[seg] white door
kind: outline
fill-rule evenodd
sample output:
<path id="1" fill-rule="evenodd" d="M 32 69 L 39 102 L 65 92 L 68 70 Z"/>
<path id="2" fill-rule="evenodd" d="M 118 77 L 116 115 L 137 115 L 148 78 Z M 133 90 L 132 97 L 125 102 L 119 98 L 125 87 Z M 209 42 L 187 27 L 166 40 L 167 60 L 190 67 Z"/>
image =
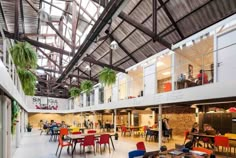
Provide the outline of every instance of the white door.
<path id="1" fill-rule="evenodd" d="M 150 65 L 144 68 L 144 96 L 152 95 L 156 93 L 156 68 L 155 64 L 151 64 L 153 65 Z"/>
<path id="2" fill-rule="evenodd" d="M 118 79 L 116 79 L 116 81 L 112 86 L 112 103 L 114 101 L 118 101 Z"/>
<path id="3" fill-rule="evenodd" d="M 234 44 L 236 40 L 236 30 L 232 31 L 231 31 L 222 35 L 217 38 L 217 50 L 220 50 L 218 51 L 217 52 L 217 63 L 219 63 L 215 66 L 217 66 L 217 81 L 220 82 L 231 81 L 235 81 L 236 75 L 236 55 L 235 51 L 236 49 L 236 45 Z"/>

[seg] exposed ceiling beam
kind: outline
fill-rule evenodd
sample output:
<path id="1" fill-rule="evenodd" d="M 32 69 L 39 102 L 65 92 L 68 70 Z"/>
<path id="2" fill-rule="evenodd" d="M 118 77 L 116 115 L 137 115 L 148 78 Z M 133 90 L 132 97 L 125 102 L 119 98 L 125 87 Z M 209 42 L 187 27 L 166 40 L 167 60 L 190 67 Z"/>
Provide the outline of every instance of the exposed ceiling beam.
<path id="1" fill-rule="evenodd" d="M 171 44 L 169 43 L 165 40 L 160 38 L 153 32 L 143 25 L 137 22 L 132 18 L 127 15 L 127 14 L 123 12 L 122 11 L 119 15 L 120 18 L 128 23 L 137 29 L 141 31 L 149 36 L 160 43 L 164 46 L 170 49 L 171 49 Z"/>
<path id="2" fill-rule="evenodd" d="M 54 37 L 58 35 L 54 34 L 44 34 L 30 33 L 25 33 L 25 36 L 30 37 L 44 37 L 42 38 L 50 37 Z"/>
<path id="3" fill-rule="evenodd" d="M 89 18 L 91 18 L 95 23 L 96 21 L 96 19 L 93 19 L 95 18 L 91 16 L 87 11 L 87 10 L 80 5 L 79 5 L 77 1 L 75 0 L 74 2 L 76 3 L 85 14 L 89 16 Z"/>
<path id="4" fill-rule="evenodd" d="M 71 42 L 59 32 L 51 22 L 47 22 L 47 23 L 56 33 L 68 46 L 72 48 Z"/>
<path id="5" fill-rule="evenodd" d="M 79 79 L 90 80 L 96 82 L 98 82 L 98 79 L 91 78 L 77 75 L 71 74 L 70 73 L 69 77 L 75 77 Z"/>
<path id="6" fill-rule="evenodd" d="M 46 53 L 40 48 L 38 47 L 37 49 L 50 61 L 56 66 L 59 68 L 61 67 L 55 62 L 57 61 L 55 61 Z"/>
<path id="7" fill-rule="evenodd" d="M 159 2 L 162 6 L 167 16 L 171 22 L 172 24 L 175 28 L 182 39 L 184 39 L 184 35 L 183 34 L 177 25 L 177 24 L 174 19 L 170 13 L 168 9 L 164 3 L 163 0 L 158 0 Z"/>
<path id="8" fill-rule="evenodd" d="M 20 0 L 20 10 L 22 22 L 22 28 L 24 35 L 25 33 L 25 26 L 24 17 L 23 4 L 23 0 Z"/>
<path id="9" fill-rule="evenodd" d="M 111 65 L 103 63 L 99 61 L 97 61 L 90 57 L 84 57 L 83 60 L 84 61 L 98 65 L 102 67 L 106 67 L 114 70 L 120 72 L 126 73 L 126 71 L 125 70 Z"/>
<path id="10" fill-rule="evenodd" d="M 57 53 L 69 56 L 72 56 L 71 52 L 69 52 L 59 48 L 57 48 L 53 46 L 39 42 L 31 39 L 27 37 L 25 37 L 22 39 L 30 43 L 31 44 L 36 47 L 40 47 L 46 49 L 47 49 L 53 52 L 57 52 Z"/>
<path id="11" fill-rule="evenodd" d="M 19 39 L 19 12 L 20 0 L 15 0 L 15 18 L 14 27 L 14 31 L 15 39 Z"/>
<path id="12" fill-rule="evenodd" d="M 69 12 L 64 10 L 61 8 L 51 3 L 44 0 L 41 1 L 49 5 L 50 5 L 55 8 L 56 8 L 61 11 L 67 14 L 71 15 L 73 14 Z"/>
<path id="13" fill-rule="evenodd" d="M 125 52 L 127 56 L 128 56 L 136 63 L 138 63 L 138 60 L 131 55 L 123 46 L 123 45 L 118 42 L 117 41 L 113 35 L 108 33 L 108 35 L 111 39 L 113 41 L 114 40 L 118 43 L 119 49 L 120 47 L 123 51 L 124 52 Z"/>
<path id="14" fill-rule="evenodd" d="M 71 52 L 66 51 L 62 49 L 58 48 L 55 47 L 47 44 L 36 41 L 29 38 L 27 36 L 21 35 L 19 38 L 19 40 L 23 41 L 27 41 L 28 42 L 32 45 L 36 47 L 40 47 L 51 51 L 53 52 L 57 52 L 57 53 L 61 54 L 61 53 L 68 56 L 71 56 Z M 14 39 L 14 35 L 15 37 L 14 33 L 9 33 L 9 32 L 4 30 L 4 33 L 7 38 Z"/>
<path id="15" fill-rule="evenodd" d="M 4 23 L 6 30 L 8 30 L 8 28 L 5 17 L 4 13 L 1 2 L 0 0 L 0 9 Z"/>
<path id="16" fill-rule="evenodd" d="M 39 66 L 36 68 L 42 70 L 49 72 L 58 73 L 59 75 L 60 72 L 59 71 L 46 68 Z"/>
<path id="17" fill-rule="evenodd" d="M 88 48 L 98 35 L 100 32 L 108 22 L 115 13 L 116 11 L 120 6 L 123 2 L 124 0 L 113 0 L 109 2 L 107 6 L 104 10 L 100 16 L 100 17 L 95 23 L 95 24 L 90 31 L 83 43 L 79 48 L 73 59 L 70 62 L 61 75 L 58 79 L 57 82 L 61 82 L 71 70 L 75 65 L 81 58 Z"/>

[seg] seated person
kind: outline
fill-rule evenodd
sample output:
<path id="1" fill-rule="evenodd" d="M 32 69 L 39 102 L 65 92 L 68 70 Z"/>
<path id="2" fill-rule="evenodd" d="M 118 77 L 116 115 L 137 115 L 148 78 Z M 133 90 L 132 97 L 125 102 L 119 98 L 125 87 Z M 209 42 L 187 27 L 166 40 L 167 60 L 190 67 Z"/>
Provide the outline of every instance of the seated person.
<path id="1" fill-rule="evenodd" d="M 192 127 L 191 132 L 192 133 L 198 133 L 199 129 L 199 126 L 197 122 L 195 122 Z"/>
<path id="2" fill-rule="evenodd" d="M 61 126 L 59 127 L 63 128 L 67 128 L 67 124 L 66 126 L 65 121 L 62 121 L 61 124 Z"/>
<path id="3" fill-rule="evenodd" d="M 156 121 L 154 125 L 152 125 L 152 128 L 157 128 L 158 127 L 158 123 Z"/>
<path id="4" fill-rule="evenodd" d="M 204 124 L 204 131 L 206 134 L 207 135 L 216 135 L 216 131 L 212 126 L 208 124 Z M 203 138 L 203 142 L 207 142 L 207 149 L 208 147 L 209 149 L 208 144 L 211 144 L 211 146 L 214 150 L 214 144 L 213 146 L 214 142 L 214 138 L 209 138 L 205 137 L 207 138 Z"/>
<path id="5" fill-rule="evenodd" d="M 204 84 L 208 83 L 208 77 L 206 73 L 201 69 L 199 72 L 198 76 L 197 74 L 197 80 L 198 78 L 197 84 L 200 85 L 203 83 Z"/>

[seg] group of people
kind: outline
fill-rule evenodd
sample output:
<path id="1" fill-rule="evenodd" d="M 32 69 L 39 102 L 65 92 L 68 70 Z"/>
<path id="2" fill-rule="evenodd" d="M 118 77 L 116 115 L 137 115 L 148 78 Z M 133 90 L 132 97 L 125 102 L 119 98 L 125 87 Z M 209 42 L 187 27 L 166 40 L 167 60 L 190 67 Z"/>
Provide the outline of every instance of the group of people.
<path id="1" fill-rule="evenodd" d="M 40 120 L 40 127 L 41 133 L 42 135 L 43 131 L 46 131 L 47 134 L 52 133 L 53 133 L 53 128 L 66 128 L 69 126 L 67 125 L 66 125 L 65 121 L 61 121 L 61 123 L 58 123 L 53 120 L 50 121 L 50 123 L 47 121 L 43 122 L 43 120 Z"/>
<path id="2" fill-rule="evenodd" d="M 210 125 L 208 124 L 204 124 L 203 127 L 203 133 L 207 134 L 208 135 L 216 135 L 217 133 L 215 129 Z M 191 132 L 192 133 L 197 133 L 201 132 L 199 130 L 199 124 L 196 122 L 195 122 L 192 127 Z M 207 147 L 208 145 L 208 144 L 212 144 L 214 143 L 214 139 L 212 138 L 213 139 L 209 138 L 203 138 L 202 140 L 203 142 L 207 142 Z M 197 143 L 198 146 L 202 146 L 199 142 L 199 138 L 197 137 L 193 138 L 192 139 L 193 143 Z M 212 147 L 213 149 L 213 146 Z"/>

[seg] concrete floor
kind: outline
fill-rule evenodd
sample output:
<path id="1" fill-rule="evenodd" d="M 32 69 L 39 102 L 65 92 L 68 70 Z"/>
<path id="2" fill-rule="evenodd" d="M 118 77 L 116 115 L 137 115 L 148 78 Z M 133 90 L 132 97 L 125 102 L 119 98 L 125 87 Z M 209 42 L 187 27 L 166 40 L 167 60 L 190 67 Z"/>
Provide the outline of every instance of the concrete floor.
<path id="1" fill-rule="evenodd" d="M 40 135 L 40 131 L 39 130 L 35 130 L 30 133 L 26 133 L 24 137 L 22 139 L 20 147 L 18 148 L 17 149 L 13 157 L 14 158 L 56 158 L 55 152 L 56 152 L 58 142 L 49 142 L 49 135 Z M 92 153 L 83 154 L 79 154 L 79 148 L 77 145 L 76 152 L 74 155 L 74 158 L 81 157 L 92 158 L 96 157 L 99 158 L 127 158 L 128 156 L 128 152 L 132 150 L 136 150 L 136 143 L 144 140 L 147 151 L 152 151 L 157 150 L 158 144 L 157 142 L 147 142 L 141 137 L 127 137 L 119 136 L 119 140 L 114 140 L 114 144 L 116 149 L 115 151 L 111 150 L 111 154 L 107 148 L 106 151 L 102 153 L 102 155 L 98 152 L 97 151 L 96 156 Z M 175 144 L 176 143 L 180 144 L 183 143 L 183 139 L 184 138 L 175 136 L 172 140 L 167 143 L 163 144 L 166 145 L 168 149 L 170 149 L 174 148 Z M 64 147 L 61 154 L 61 158 L 71 158 L 72 156 L 68 154 L 67 155 L 66 147 Z M 222 158 L 226 156 L 224 156 L 217 156 L 217 158 Z"/>

